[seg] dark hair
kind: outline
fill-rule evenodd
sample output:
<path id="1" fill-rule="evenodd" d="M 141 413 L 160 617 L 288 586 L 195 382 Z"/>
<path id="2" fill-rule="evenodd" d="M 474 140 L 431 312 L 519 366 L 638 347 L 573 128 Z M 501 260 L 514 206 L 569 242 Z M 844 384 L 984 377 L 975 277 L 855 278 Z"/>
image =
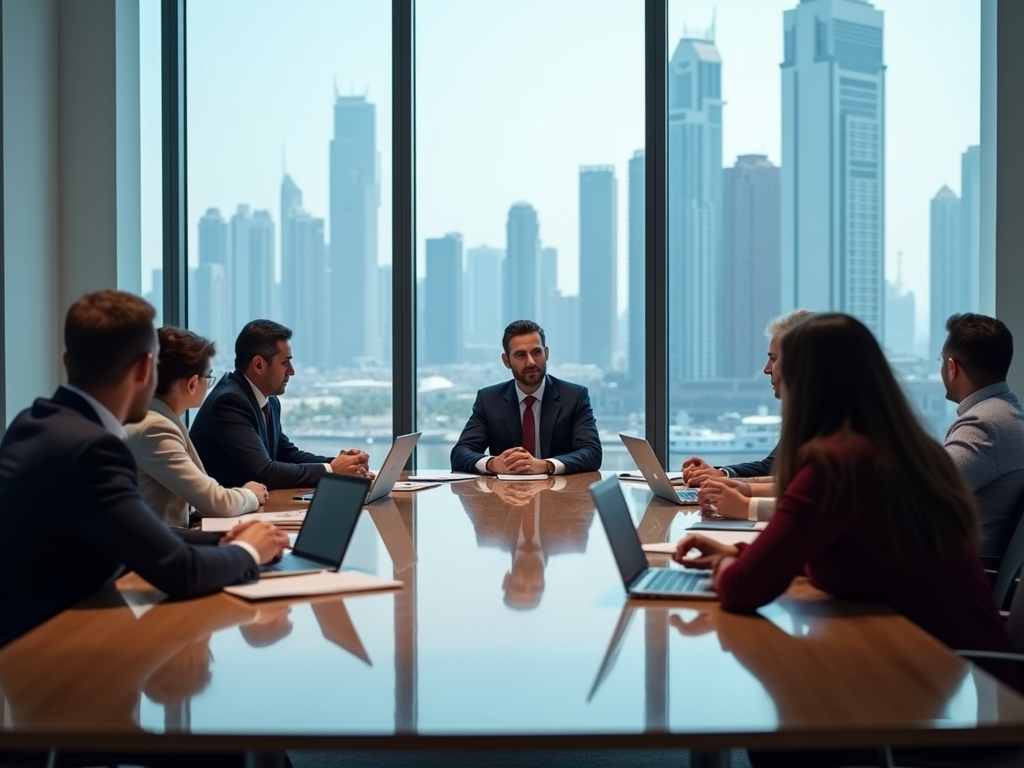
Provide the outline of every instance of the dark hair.
<path id="1" fill-rule="evenodd" d="M 251 361 L 256 356 L 260 356 L 269 361 L 278 353 L 278 342 L 290 340 L 293 334 L 292 330 L 276 322 L 264 319 L 257 319 L 247 323 L 237 337 L 235 344 L 235 367 L 237 371 L 244 372 Z"/>
<path id="2" fill-rule="evenodd" d="M 512 338 L 516 336 L 531 334 L 535 333 L 539 334 L 542 346 L 546 346 L 545 334 L 543 328 L 535 322 L 530 320 L 518 320 L 509 324 L 505 329 L 502 340 L 502 346 L 506 355 L 509 351 L 509 345 Z"/>
<path id="3" fill-rule="evenodd" d="M 976 313 L 953 314 L 947 321 L 945 327 L 948 335 L 943 348 L 943 354 L 954 359 L 963 367 L 969 378 L 976 385 L 985 386 L 1005 380 L 1012 360 L 1013 352 L 1012 334 L 1003 322 L 997 319 Z"/>
<path id="4" fill-rule="evenodd" d="M 69 307 L 65 320 L 64 337 L 68 380 L 70 384 L 80 386 L 114 386 L 122 381 L 139 357 L 155 353 L 154 308 L 142 298 L 125 292 L 113 290 L 102 290 L 84 295 Z"/>
<path id="5" fill-rule="evenodd" d="M 166 395 L 176 381 L 187 379 L 194 375 L 205 377 L 207 366 L 216 353 L 215 344 L 192 331 L 166 326 L 157 330 L 160 347 L 158 362 L 158 380 L 156 390 L 156 395 Z"/>
<path id="6" fill-rule="evenodd" d="M 775 465 L 777 493 L 781 498 L 801 466 L 811 462 L 824 469 L 826 494 L 820 509 L 826 513 L 839 498 L 881 507 L 890 542 L 901 552 L 944 552 L 977 544 L 979 533 L 975 499 L 947 452 L 922 429 L 872 332 L 858 320 L 842 313 L 813 314 L 787 331 L 781 339 L 782 382 L 786 392 L 781 437 Z M 866 439 L 871 446 L 873 469 L 870 479 L 857 476 L 865 465 L 850 459 L 850 453 L 838 453 L 829 445 L 838 440 L 855 452 L 857 442 Z"/>

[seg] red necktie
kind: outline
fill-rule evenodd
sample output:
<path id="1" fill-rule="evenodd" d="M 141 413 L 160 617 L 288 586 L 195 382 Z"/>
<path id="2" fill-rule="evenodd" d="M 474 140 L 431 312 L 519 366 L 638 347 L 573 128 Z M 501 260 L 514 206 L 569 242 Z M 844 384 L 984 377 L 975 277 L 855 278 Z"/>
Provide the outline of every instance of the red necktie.
<path id="1" fill-rule="evenodd" d="M 265 418 L 268 444 L 270 443 L 272 433 L 271 424 L 272 422 L 271 409 L 268 401 L 262 408 L 262 411 Z"/>
<path id="2" fill-rule="evenodd" d="M 529 395 L 523 400 L 525 407 L 522 424 L 522 445 L 532 456 L 537 449 L 535 433 L 535 420 L 532 405 L 537 399 L 531 395 Z"/>

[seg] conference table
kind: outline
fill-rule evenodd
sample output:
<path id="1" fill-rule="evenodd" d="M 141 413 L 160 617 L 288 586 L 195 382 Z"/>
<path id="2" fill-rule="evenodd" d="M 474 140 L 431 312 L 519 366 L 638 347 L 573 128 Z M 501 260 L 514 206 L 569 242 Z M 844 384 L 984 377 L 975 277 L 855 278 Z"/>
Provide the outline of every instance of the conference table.
<path id="1" fill-rule="evenodd" d="M 905 620 L 881 607 L 835 600 L 797 579 L 786 595 L 753 615 L 726 614 L 713 601 L 628 601 L 587 487 L 601 477 L 595 473 L 514 484 L 487 477 L 400 494 L 367 505 L 342 566 L 400 580 L 401 588 L 379 592 L 250 603 L 225 594 L 172 603 L 133 575 L 0 649 L 1 749 L 245 751 L 253 765 L 281 765 L 284 749 L 483 749 L 516 750 L 675 748 L 691 750 L 692 766 L 726 766 L 729 748 L 791 749 L 1024 743 L 1024 699 Z M 674 541 L 700 514 L 652 497 L 645 484 L 622 482 L 642 542 Z M 301 509 L 292 491 L 275 491 L 267 510 Z"/>

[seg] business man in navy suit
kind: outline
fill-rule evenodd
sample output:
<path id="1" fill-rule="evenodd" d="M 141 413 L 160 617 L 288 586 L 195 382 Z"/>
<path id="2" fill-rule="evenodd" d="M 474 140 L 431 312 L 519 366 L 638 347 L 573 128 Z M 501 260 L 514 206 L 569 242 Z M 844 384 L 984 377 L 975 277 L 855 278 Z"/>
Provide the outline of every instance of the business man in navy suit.
<path id="1" fill-rule="evenodd" d="M 471 415 L 451 454 L 452 471 L 474 472 L 482 474 L 559 474 L 595 471 L 600 468 L 603 453 L 587 389 L 545 374 L 548 352 L 543 329 L 533 321 L 521 320 L 508 325 L 503 336 L 503 364 L 512 371 L 512 381 L 479 390 Z"/>
<path id="2" fill-rule="evenodd" d="M 284 393 L 290 378 L 295 372 L 292 366 L 291 329 L 269 320 L 254 320 L 245 325 L 235 343 L 235 371 L 224 376 L 211 392 L 199 410 L 189 434 L 208 474 L 225 487 L 240 487 L 252 480 L 262 482 L 269 489 L 313 487 L 325 473 L 341 473 L 368 476 L 368 454 L 357 450 L 343 451 L 333 458 L 302 451 L 290 441 L 281 428 L 281 407 L 278 396 Z"/>
<path id="3" fill-rule="evenodd" d="M 124 440 L 124 424 L 145 418 L 156 383 L 154 357 L 157 347 L 153 307 L 135 295 L 109 290 L 83 296 L 68 311 L 65 324 L 65 362 L 69 382 L 50 399 L 40 398 L 13 420 L 0 447 L 0 646 L 84 599 L 128 569 L 174 599 L 214 593 L 227 585 L 257 578 L 260 565 L 279 557 L 288 542 L 287 535 L 265 523 L 244 524 L 226 535 L 170 530 L 144 501 L 138 489 L 136 463 Z"/>

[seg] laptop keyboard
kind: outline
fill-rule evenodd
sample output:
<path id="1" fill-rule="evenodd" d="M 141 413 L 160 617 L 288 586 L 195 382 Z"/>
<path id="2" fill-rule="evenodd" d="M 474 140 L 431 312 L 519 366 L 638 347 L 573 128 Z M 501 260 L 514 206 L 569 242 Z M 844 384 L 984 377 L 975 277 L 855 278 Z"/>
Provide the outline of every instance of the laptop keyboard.
<path id="1" fill-rule="evenodd" d="M 297 557 L 284 557 L 280 562 L 264 567 L 264 570 L 275 572 L 284 572 L 314 570 L 322 570 L 326 567 L 316 562 Z"/>
<path id="2" fill-rule="evenodd" d="M 706 587 L 702 588 L 700 584 L 711 576 L 710 571 L 699 570 L 701 571 L 669 569 L 657 569 L 654 576 L 642 587 L 644 591 L 696 592 L 708 591 Z"/>

